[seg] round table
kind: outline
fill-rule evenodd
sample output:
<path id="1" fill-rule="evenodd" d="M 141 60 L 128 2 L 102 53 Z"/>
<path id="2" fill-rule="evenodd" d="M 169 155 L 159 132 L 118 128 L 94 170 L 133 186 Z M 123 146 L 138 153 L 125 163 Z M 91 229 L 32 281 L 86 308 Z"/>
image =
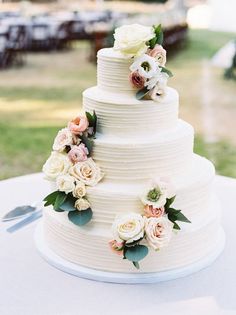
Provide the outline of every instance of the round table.
<path id="1" fill-rule="evenodd" d="M 129 315 L 150 314 L 173 315 L 221 315 L 236 314 L 236 300 L 235 296 L 236 282 L 236 253 L 235 249 L 236 231 L 236 180 L 224 177 L 217 176 L 215 182 L 215 189 L 222 203 L 222 223 L 226 233 L 226 246 L 223 253 L 212 266 L 185 278 L 156 284 L 136 285 L 122 285 L 97 282 L 78 278 L 62 272 L 49 265 L 39 256 L 34 243 L 34 231 L 38 222 L 33 223 L 12 234 L 6 232 L 6 228 L 15 222 L 0 223 L 0 315 L 7 315 L 98 315 L 114 315 L 118 314 Z M 34 174 L 6 180 L 0 182 L 1 201 L 0 212 L 0 217 L 15 206 L 32 203 L 40 199 L 51 190 L 48 183 L 44 180 L 42 174 Z"/>

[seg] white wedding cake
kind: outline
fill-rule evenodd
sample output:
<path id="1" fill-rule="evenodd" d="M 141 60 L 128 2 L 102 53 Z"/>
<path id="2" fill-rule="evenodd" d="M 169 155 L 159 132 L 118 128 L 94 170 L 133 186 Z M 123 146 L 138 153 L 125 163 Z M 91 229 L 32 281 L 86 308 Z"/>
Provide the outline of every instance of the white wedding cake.
<path id="1" fill-rule="evenodd" d="M 97 85 L 84 91 L 83 96 L 83 106 L 87 116 L 78 116 L 60 131 L 54 142 L 52 154 L 44 166 L 45 176 L 56 184 L 56 192 L 46 199 L 46 206 L 52 205 L 44 209 L 43 224 L 45 242 L 52 251 L 64 259 L 77 265 L 101 271 L 117 273 L 157 273 L 185 267 L 198 262 L 215 252 L 223 236 L 220 221 L 220 208 L 212 186 L 216 170 L 210 161 L 193 153 L 194 130 L 190 124 L 178 118 L 179 98 L 177 90 L 167 87 L 167 79 L 171 76 L 171 72 L 165 68 L 166 53 L 161 44 L 162 36 L 161 27 L 146 27 L 139 25 L 126 25 L 115 30 L 115 47 L 102 49 L 98 52 Z"/>

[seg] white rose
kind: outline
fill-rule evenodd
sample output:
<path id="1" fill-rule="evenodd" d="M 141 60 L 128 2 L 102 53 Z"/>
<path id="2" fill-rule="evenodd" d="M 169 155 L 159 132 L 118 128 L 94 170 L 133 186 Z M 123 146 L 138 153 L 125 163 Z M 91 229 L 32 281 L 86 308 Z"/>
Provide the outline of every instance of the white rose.
<path id="1" fill-rule="evenodd" d="M 75 205 L 75 207 L 78 211 L 87 210 L 89 207 L 90 209 L 90 203 L 86 200 L 88 199 L 83 198 L 79 198 L 81 199 L 76 200 L 74 207 Z"/>
<path id="2" fill-rule="evenodd" d="M 149 79 L 156 76 L 159 73 L 161 73 L 160 69 L 155 59 L 155 58 L 148 56 L 150 55 L 145 54 L 140 57 L 136 59 L 130 67 L 131 72 L 139 71 L 137 72 L 142 76 L 147 79 Z"/>
<path id="3" fill-rule="evenodd" d="M 112 226 L 113 233 L 114 237 L 114 239 L 118 242 L 127 241 L 125 242 L 130 243 L 136 240 L 143 238 L 144 234 L 144 219 L 140 214 L 134 213 L 130 213 L 125 215 L 117 217 Z"/>
<path id="4" fill-rule="evenodd" d="M 147 48 L 146 42 L 153 38 L 155 36 L 153 27 L 149 27 L 143 26 L 139 24 L 132 24 L 130 25 L 125 25 L 118 28 L 116 28 L 114 35 L 115 42 L 114 43 L 114 50 L 119 51 L 124 55 L 128 57 L 140 56 L 141 55 L 146 52 L 148 47 Z"/>
<path id="5" fill-rule="evenodd" d="M 166 204 L 167 198 L 172 198 L 175 194 L 174 188 L 169 179 L 165 178 L 161 178 L 154 181 L 153 181 L 140 197 L 141 200 L 144 205 L 149 205 L 154 207 L 155 208 L 160 208 Z"/>
<path id="6" fill-rule="evenodd" d="M 56 186 L 59 191 L 63 191 L 64 192 L 67 194 L 73 191 L 75 187 L 75 179 L 71 176 L 67 174 L 65 175 L 61 175 L 57 177 L 56 182 Z"/>
<path id="7" fill-rule="evenodd" d="M 46 162 L 43 166 L 43 171 L 46 176 L 46 179 L 54 181 L 59 175 L 66 174 L 71 166 L 72 166 L 72 164 L 69 159 L 67 155 L 65 154 L 54 151 L 53 151 L 50 156 Z"/>
<path id="8" fill-rule="evenodd" d="M 81 198 L 85 196 L 86 192 L 85 184 L 79 181 L 76 181 L 76 183 L 75 187 L 73 191 L 73 196 L 76 198 Z"/>
<path id="9" fill-rule="evenodd" d="M 166 246 L 167 246 L 171 238 L 173 229 L 173 223 L 170 221 L 165 217 L 150 217 L 145 220 L 145 227 L 146 239 L 149 245 L 155 250 L 157 250 Z"/>
<path id="10" fill-rule="evenodd" d="M 95 186 L 102 178 L 102 174 L 100 169 L 92 159 L 93 158 L 90 158 L 85 161 L 76 163 L 73 167 L 70 168 L 70 174 L 78 180 L 82 182 L 86 185 L 91 186 Z"/>
<path id="11" fill-rule="evenodd" d="M 54 141 L 53 148 L 53 150 L 61 152 L 65 149 L 66 146 L 72 145 L 73 141 L 73 136 L 71 132 L 70 132 L 68 128 L 62 128 L 58 133 Z"/>

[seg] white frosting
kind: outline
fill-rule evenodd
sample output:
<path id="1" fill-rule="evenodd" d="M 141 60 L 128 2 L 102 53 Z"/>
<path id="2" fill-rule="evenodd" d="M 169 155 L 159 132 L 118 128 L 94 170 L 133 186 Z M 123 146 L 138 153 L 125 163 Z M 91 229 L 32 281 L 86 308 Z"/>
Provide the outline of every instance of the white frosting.
<path id="1" fill-rule="evenodd" d="M 106 91 L 110 91 L 121 92 L 128 91 L 132 92 L 134 89 L 129 81 L 129 76 L 130 72 L 129 67 L 133 62 L 133 59 L 129 58 L 124 58 L 120 53 L 113 50 L 113 48 L 104 48 L 99 51 L 97 55 L 97 81 L 98 87 Z"/>
<path id="2" fill-rule="evenodd" d="M 151 100 L 146 100 L 145 104 L 141 101 L 136 99 L 134 94 L 125 93 L 121 94 L 102 90 L 97 87 L 93 87 L 84 91 L 83 96 L 83 102 L 84 110 L 92 112 L 94 109 L 98 117 L 98 132 L 122 137 L 126 136 L 131 137 L 135 137 L 144 136 L 148 137 L 156 133 L 175 128 L 178 121 L 178 117 L 179 97 L 177 91 L 171 88 L 167 88 L 167 96 L 163 99 L 161 103 L 155 102 Z"/>
<path id="3" fill-rule="evenodd" d="M 96 138 L 94 142 L 93 157 L 105 174 L 105 180 L 110 179 L 116 181 L 118 180 L 123 182 L 148 179 L 157 176 L 167 176 L 176 177 L 189 170 L 192 164 L 193 144 L 193 128 L 188 124 L 180 120 L 175 129 L 147 137 L 145 131 L 142 136 L 130 139 L 127 134 L 126 138 L 115 137 L 111 135 L 105 135 L 97 134 Z"/>

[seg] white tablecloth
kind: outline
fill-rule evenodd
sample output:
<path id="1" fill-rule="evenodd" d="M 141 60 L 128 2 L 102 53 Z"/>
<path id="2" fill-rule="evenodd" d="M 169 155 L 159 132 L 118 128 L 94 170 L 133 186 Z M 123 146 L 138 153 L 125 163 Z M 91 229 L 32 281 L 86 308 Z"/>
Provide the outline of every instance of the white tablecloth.
<path id="1" fill-rule="evenodd" d="M 216 177 L 215 187 L 223 205 L 223 225 L 226 232 L 226 247 L 223 253 L 211 267 L 189 277 L 158 284 L 134 285 L 122 285 L 102 283 L 77 278 L 62 272 L 48 265 L 38 254 L 35 248 L 33 236 L 37 221 L 12 234 L 7 233 L 6 229 L 11 223 L 0 223 L 0 315 L 7 315 L 103 315 L 137 315 L 141 314 L 146 315 L 174 315 L 209 315 L 236 314 L 236 180 L 223 177 Z M 34 174 L 0 182 L 0 193 L 1 199 L 0 216 L 15 206 L 29 203 L 38 200 L 48 192 L 49 186 L 43 179 L 42 174 Z"/>

